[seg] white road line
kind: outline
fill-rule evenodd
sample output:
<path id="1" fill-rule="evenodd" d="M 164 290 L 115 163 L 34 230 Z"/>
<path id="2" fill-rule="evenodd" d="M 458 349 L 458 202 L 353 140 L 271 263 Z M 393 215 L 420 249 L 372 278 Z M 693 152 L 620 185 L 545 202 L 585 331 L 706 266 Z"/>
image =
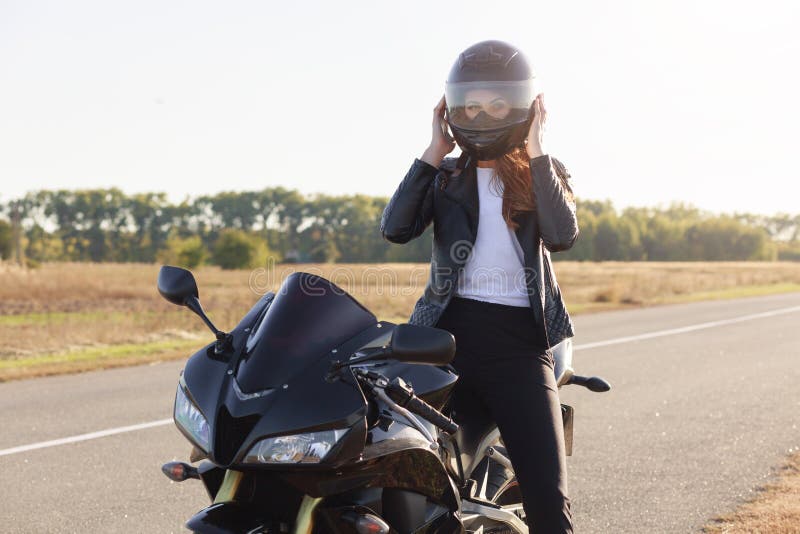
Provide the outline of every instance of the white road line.
<path id="1" fill-rule="evenodd" d="M 583 350 L 641 340 L 678 334 L 716 327 L 754 319 L 762 318 L 800 311 L 800 306 L 794 306 L 769 311 L 745 315 L 728 319 L 695 324 L 688 326 L 611 339 L 602 341 L 587 343 L 579 345 L 574 345 L 573 350 Z M 90 440 L 123 433 L 136 431 L 166 425 L 174 422 L 171 418 L 140 424 L 115 428 L 53 440 L 26 445 L 0 450 L 0 456 L 10 455 L 33 450 Z"/>
<path id="2" fill-rule="evenodd" d="M 173 419 L 169 418 L 150 422 L 98 431 L 69 437 L 14 447 L 8 449 L 0 450 L 0 456 L 10 455 L 28 451 L 84 441 L 100 438 L 113 435 L 141 430 L 149 428 L 161 426 L 173 423 Z"/>
<path id="3" fill-rule="evenodd" d="M 627 336 L 601 341 L 586 343 L 573 346 L 573 350 L 584 350 L 635 341 L 690 332 L 705 329 L 761 318 L 774 316 L 788 313 L 800 311 L 800 306 L 793 306 L 769 311 L 745 315 L 728 319 L 706 322 L 683 327 L 645 333 L 631 336 Z"/>

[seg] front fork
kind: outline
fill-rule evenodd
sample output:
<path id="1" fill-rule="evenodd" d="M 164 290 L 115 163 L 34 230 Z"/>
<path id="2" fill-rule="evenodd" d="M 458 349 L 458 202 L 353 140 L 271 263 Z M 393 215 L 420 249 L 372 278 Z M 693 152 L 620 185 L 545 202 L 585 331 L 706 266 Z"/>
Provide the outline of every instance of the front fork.
<path id="1" fill-rule="evenodd" d="M 311 534 L 313 529 L 313 513 L 317 506 L 322 502 L 323 498 L 316 498 L 304 495 L 299 508 L 292 532 L 292 534 Z"/>
<path id="2" fill-rule="evenodd" d="M 212 502 L 215 504 L 234 501 L 236 493 L 243 478 L 244 474 L 243 472 L 229 469 L 225 473 L 222 483 Z"/>
<path id="3" fill-rule="evenodd" d="M 321 503 L 323 499 L 304 495 L 300 505 L 290 534 L 311 534 L 314 526 L 313 513 L 317 506 Z M 235 501 L 236 493 L 243 478 L 244 472 L 228 469 L 225 473 L 221 486 L 214 499 L 213 503 L 216 504 Z"/>

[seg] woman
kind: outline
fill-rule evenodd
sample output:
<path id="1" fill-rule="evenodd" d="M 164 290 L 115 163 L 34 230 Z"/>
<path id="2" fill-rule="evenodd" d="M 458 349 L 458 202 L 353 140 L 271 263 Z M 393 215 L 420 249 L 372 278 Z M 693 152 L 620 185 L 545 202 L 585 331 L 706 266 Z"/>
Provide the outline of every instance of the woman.
<path id="1" fill-rule="evenodd" d="M 535 532 L 572 532 L 572 520 L 567 488 L 562 416 L 554 374 L 553 347 L 575 334 L 552 270 L 549 253 L 570 248 L 578 235 L 573 193 L 565 167 L 544 151 L 543 137 L 546 114 L 542 95 L 535 92 L 531 67 L 517 48 L 499 41 L 484 41 L 462 52 L 449 74 L 444 97 L 434 109 L 432 141 L 421 157 L 416 159 L 382 214 L 381 232 L 388 241 L 402 244 L 422 234 L 430 223 L 434 224 L 431 272 L 426 288 L 408 322 L 443 328 L 455 336 L 457 349 L 453 365 L 460 376 L 452 400 L 453 415 L 481 410 L 497 423 L 522 492 L 524 511 Z M 446 158 L 457 142 L 463 153 L 458 159 Z M 447 124 L 454 136 L 447 135 Z"/>

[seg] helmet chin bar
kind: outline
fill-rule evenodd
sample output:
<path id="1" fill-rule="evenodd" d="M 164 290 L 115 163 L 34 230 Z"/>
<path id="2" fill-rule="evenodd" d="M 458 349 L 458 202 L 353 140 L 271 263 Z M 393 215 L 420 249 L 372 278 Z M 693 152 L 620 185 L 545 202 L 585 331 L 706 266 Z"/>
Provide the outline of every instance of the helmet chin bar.
<path id="1" fill-rule="evenodd" d="M 454 139 L 463 151 L 467 153 L 472 159 L 485 161 L 499 158 L 518 147 L 523 147 L 530 125 L 529 120 L 512 127 L 487 131 L 481 131 L 467 130 L 450 125 Z"/>

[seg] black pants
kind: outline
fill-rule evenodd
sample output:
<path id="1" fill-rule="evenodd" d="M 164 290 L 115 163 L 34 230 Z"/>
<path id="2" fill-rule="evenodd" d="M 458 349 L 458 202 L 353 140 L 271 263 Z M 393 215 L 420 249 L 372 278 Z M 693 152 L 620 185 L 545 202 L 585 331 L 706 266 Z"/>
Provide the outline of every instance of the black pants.
<path id="1" fill-rule="evenodd" d="M 460 377 L 455 387 L 451 406 L 455 412 L 470 413 L 481 410 L 496 422 L 513 466 L 523 497 L 523 506 L 533 533 L 572 533 L 571 503 L 567 495 L 567 483 L 562 416 L 554 373 L 552 352 L 546 349 L 546 341 L 537 338 L 532 309 L 457 297 L 453 297 L 436 326 L 452 333 L 456 339 L 456 355 L 452 363 Z"/>

